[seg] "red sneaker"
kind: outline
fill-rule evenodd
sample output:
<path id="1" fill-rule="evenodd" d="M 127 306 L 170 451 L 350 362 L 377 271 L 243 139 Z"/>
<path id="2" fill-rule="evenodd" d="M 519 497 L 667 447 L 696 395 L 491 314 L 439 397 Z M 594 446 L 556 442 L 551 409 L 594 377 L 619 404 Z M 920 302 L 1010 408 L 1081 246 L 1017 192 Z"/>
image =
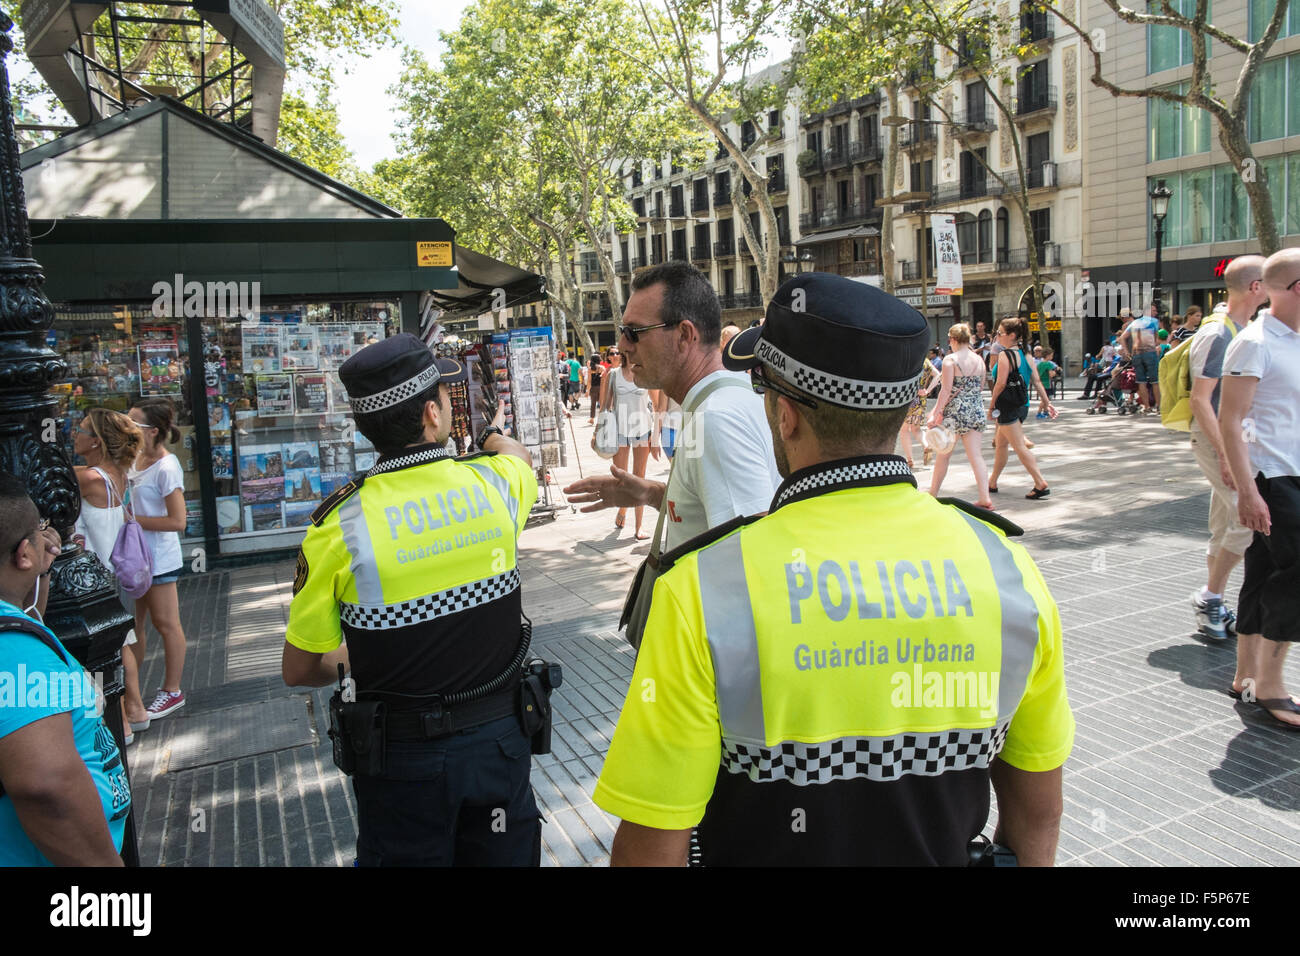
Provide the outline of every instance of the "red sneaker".
<path id="1" fill-rule="evenodd" d="M 154 700 L 146 709 L 150 715 L 150 719 L 157 719 L 168 715 L 186 705 L 183 691 L 169 692 L 160 689 Z"/>

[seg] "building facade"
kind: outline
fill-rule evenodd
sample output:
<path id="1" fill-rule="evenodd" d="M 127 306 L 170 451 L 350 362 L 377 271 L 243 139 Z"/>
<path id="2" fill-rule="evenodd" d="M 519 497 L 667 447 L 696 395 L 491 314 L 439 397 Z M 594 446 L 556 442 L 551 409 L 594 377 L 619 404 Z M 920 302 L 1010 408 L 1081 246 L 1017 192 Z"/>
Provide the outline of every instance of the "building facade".
<path id="1" fill-rule="evenodd" d="M 1161 179 L 1172 192 L 1163 235 L 1162 304 L 1177 313 L 1196 303 L 1206 311 L 1227 295 L 1220 277 L 1231 257 L 1260 250 L 1243 181 L 1247 175 L 1267 179 L 1283 246 L 1300 244 L 1300 13 L 1293 4 L 1280 34 L 1258 74 L 1248 108 L 1248 133 L 1259 164 L 1249 169 L 1235 170 L 1219 142 L 1217 123 L 1208 112 L 1146 98 L 1117 98 L 1085 81 L 1083 92 L 1089 124 L 1085 141 L 1085 221 L 1084 262 L 1094 287 L 1105 281 L 1127 288 L 1154 280 L 1155 232 L 1148 193 Z M 1086 0 L 1087 29 L 1103 31 L 1108 40 L 1102 57 L 1104 76 L 1126 88 L 1178 88 L 1191 78 L 1191 44 L 1184 30 L 1123 24 L 1101 0 Z M 1230 34 L 1257 41 L 1275 8 L 1275 0 L 1216 1 L 1210 10 L 1212 22 Z M 1209 43 L 1208 78 L 1222 96 L 1232 95 L 1244 57 L 1212 39 Z M 1094 353 L 1111 327 L 1106 315 L 1086 318 L 1084 348 Z M 1191 0 L 1174 4 L 1189 15 L 1195 10 Z"/>

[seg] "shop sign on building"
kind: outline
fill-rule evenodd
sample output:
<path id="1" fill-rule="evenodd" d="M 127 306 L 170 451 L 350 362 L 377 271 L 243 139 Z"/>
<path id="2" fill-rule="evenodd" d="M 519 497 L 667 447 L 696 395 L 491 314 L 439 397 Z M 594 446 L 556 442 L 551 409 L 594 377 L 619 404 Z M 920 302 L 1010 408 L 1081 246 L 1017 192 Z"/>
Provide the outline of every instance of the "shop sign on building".
<path id="1" fill-rule="evenodd" d="M 909 286 L 907 287 L 896 287 L 894 294 L 896 298 L 917 309 L 921 308 L 921 286 Z M 951 296 L 944 293 L 938 293 L 935 288 L 927 288 L 926 304 L 927 308 L 938 306 L 951 306 Z"/>
<path id="2" fill-rule="evenodd" d="M 417 245 L 417 266 L 422 267 L 449 267 L 453 265 L 452 242 L 441 242 L 419 241 Z"/>

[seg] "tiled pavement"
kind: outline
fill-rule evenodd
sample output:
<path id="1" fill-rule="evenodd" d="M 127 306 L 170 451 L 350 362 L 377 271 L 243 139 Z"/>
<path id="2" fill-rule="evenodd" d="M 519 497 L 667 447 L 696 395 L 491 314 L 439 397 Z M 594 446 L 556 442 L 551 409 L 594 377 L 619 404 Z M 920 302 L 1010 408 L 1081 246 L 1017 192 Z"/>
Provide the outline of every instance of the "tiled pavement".
<path id="1" fill-rule="evenodd" d="M 1233 675 L 1234 646 L 1208 646 L 1194 636 L 1187 596 L 1202 580 L 1207 493 L 1184 442 L 1152 421 L 1087 416 L 1071 398 L 1060 421 L 1029 426 L 1054 494 L 1042 503 L 1022 500 L 1031 485 L 1015 463 L 1002 480 L 999 505 L 1028 530 L 1024 539 L 1063 611 L 1069 692 L 1079 726 L 1076 745 L 1065 771 L 1065 811 L 1058 862 L 1075 865 L 1240 865 L 1300 863 L 1300 737 L 1269 726 L 1258 708 L 1234 703 L 1224 693 Z M 292 577 L 292 563 L 284 562 L 183 578 L 180 601 L 190 649 L 185 673 L 188 707 L 141 733 L 130 754 L 144 865 L 350 865 L 354 855 L 355 808 L 349 788 L 330 760 L 323 715 L 328 691 L 292 692 L 279 679 L 279 656 Z M 565 512 L 524 532 L 520 547 L 525 607 L 535 624 L 534 650 L 565 665 L 565 685 L 557 693 L 553 753 L 535 760 L 533 783 L 544 817 L 544 866 L 606 863 L 616 822 L 589 801 L 631 673 L 632 655 L 613 628 L 629 578 L 648 546 L 631 541 L 631 527 L 616 536 L 609 513 L 582 515 Z M 143 674 L 143 688 L 151 692 L 161 677 L 161 644 L 154 634 Z M 958 457 L 943 491 L 967 497 L 970 471 Z M 606 467 L 584 448 L 585 473 Z M 1292 688 L 1300 684 L 1300 661 L 1287 668 Z M 584 446 L 591 432 L 578 417 L 576 432 Z M 578 476 L 572 466 L 558 473 L 560 484 Z M 666 470 L 652 461 L 651 477 Z"/>

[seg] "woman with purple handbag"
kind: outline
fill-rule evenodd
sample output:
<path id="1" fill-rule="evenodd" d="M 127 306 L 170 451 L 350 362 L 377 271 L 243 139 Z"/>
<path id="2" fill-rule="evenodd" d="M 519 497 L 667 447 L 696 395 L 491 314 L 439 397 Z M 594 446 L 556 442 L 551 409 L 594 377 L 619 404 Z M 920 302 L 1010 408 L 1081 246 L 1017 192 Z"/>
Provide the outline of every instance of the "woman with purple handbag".
<path id="1" fill-rule="evenodd" d="M 74 435 L 74 452 L 88 464 L 74 468 L 79 483 L 82 505 L 75 529 L 76 536 L 83 547 L 97 555 L 102 563 L 116 574 L 125 591 L 133 597 L 139 595 L 138 582 L 131 579 L 140 573 L 140 558 L 144 559 L 143 572 L 150 574 L 147 549 L 133 563 L 128 560 L 120 568 L 115 560 L 122 539 L 133 538 L 143 546 L 139 525 L 128 528 L 126 500 L 129 496 L 127 473 L 143 441 L 139 427 L 125 415 L 105 408 L 94 408 L 87 411 Z M 133 731 L 147 729 L 151 718 L 141 699 L 135 655 L 125 647 L 137 643 L 134 628 L 127 635 L 123 654 L 125 691 L 122 701 L 127 744 L 133 741 Z"/>
<path id="2" fill-rule="evenodd" d="M 135 604 L 137 644 L 132 647 L 138 666 L 143 664 L 149 621 L 159 631 L 164 641 L 165 669 L 163 685 L 147 709 L 152 720 L 164 717 L 185 706 L 185 698 L 180 685 L 186 651 L 186 642 L 180 619 L 176 582 L 183 562 L 179 534 L 186 526 L 186 512 L 183 488 L 183 472 L 178 458 L 167 450 L 166 444 L 179 442 L 181 436 L 175 425 L 175 409 L 166 398 L 147 398 L 137 403 L 128 414 L 142 431 L 143 441 L 134 466 L 128 475 L 135 504 L 135 515 L 150 551 L 152 568 L 152 583 Z"/>

